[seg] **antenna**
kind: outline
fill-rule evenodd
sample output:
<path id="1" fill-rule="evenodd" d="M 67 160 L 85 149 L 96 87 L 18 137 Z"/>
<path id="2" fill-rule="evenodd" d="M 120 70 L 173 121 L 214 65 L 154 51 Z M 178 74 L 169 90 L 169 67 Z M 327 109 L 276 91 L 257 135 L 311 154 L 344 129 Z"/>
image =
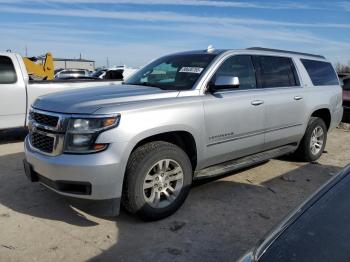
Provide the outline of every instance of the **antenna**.
<path id="1" fill-rule="evenodd" d="M 209 53 L 213 52 L 215 49 L 213 46 L 213 45 L 210 44 L 207 48 L 207 50 L 205 50 Z"/>

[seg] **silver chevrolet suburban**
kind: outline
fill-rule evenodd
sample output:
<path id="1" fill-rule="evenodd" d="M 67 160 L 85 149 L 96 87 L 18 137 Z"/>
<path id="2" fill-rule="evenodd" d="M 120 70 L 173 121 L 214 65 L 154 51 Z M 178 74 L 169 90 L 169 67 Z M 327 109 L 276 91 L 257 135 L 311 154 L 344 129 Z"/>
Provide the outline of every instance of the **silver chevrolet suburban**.
<path id="1" fill-rule="evenodd" d="M 33 103 L 29 116 L 28 126 L 30 131 L 25 141 L 25 172 L 31 181 L 37 181 L 60 194 L 72 199 L 88 211 L 104 210 L 107 215 L 117 215 L 122 204 L 127 211 L 138 214 L 142 219 L 149 220 L 161 219 L 172 214 L 182 205 L 188 194 L 193 180 L 221 175 L 283 155 L 293 153 L 303 161 L 316 161 L 321 155 L 326 145 L 327 133 L 338 125 L 342 117 L 342 90 L 333 67 L 323 56 L 287 51 L 258 48 L 250 48 L 242 50 L 219 50 L 210 49 L 173 54 L 155 60 L 137 72 L 121 85 L 63 92 L 40 97 Z"/>

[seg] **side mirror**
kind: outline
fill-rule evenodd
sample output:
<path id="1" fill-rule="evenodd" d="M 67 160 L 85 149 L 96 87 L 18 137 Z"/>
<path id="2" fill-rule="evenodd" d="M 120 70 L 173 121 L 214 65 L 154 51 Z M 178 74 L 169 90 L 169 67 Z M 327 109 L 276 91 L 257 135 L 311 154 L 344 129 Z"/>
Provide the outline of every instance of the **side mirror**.
<path id="1" fill-rule="evenodd" d="M 238 77 L 226 76 L 217 76 L 214 83 L 210 85 L 210 90 L 216 91 L 219 90 L 224 89 L 239 88 L 240 84 L 239 79 Z"/>

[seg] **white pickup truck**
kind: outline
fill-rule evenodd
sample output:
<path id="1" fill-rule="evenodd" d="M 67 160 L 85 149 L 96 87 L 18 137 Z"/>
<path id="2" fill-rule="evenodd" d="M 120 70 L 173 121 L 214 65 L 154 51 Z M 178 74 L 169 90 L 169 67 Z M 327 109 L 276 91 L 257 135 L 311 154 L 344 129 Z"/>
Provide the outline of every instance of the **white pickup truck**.
<path id="1" fill-rule="evenodd" d="M 26 122 L 28 109 L 37 97 L 50 93 L 74 89 L 118 84 L 122 81 L 98 80 L 72 80 L 34 81 L 30 80 L 24 63 L 21 56 L 15 53 L 0 53 L 0 130 L 26 126 Z"/>

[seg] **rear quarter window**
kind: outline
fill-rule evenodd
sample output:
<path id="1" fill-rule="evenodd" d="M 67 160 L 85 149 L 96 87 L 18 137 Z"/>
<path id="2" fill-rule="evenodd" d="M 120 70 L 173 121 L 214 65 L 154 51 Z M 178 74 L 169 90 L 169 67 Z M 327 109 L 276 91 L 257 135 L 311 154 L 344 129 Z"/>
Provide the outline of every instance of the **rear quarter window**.
<path id="1" fill-rule="evenodd" d="M 14 83 L 17 81 L 17 77 L 15 69 L 11 59 L 9 57 L 5 56 L 0 56 L 0 84 L 9 84 Z"/>
<path id="2" fill-rule="evenodd" d="M 328 62 L 312 60 L 304 59 L 300 59 L 309 75 L 314 86 L 340 85 L 335 71 L 331 64 Z"/>

